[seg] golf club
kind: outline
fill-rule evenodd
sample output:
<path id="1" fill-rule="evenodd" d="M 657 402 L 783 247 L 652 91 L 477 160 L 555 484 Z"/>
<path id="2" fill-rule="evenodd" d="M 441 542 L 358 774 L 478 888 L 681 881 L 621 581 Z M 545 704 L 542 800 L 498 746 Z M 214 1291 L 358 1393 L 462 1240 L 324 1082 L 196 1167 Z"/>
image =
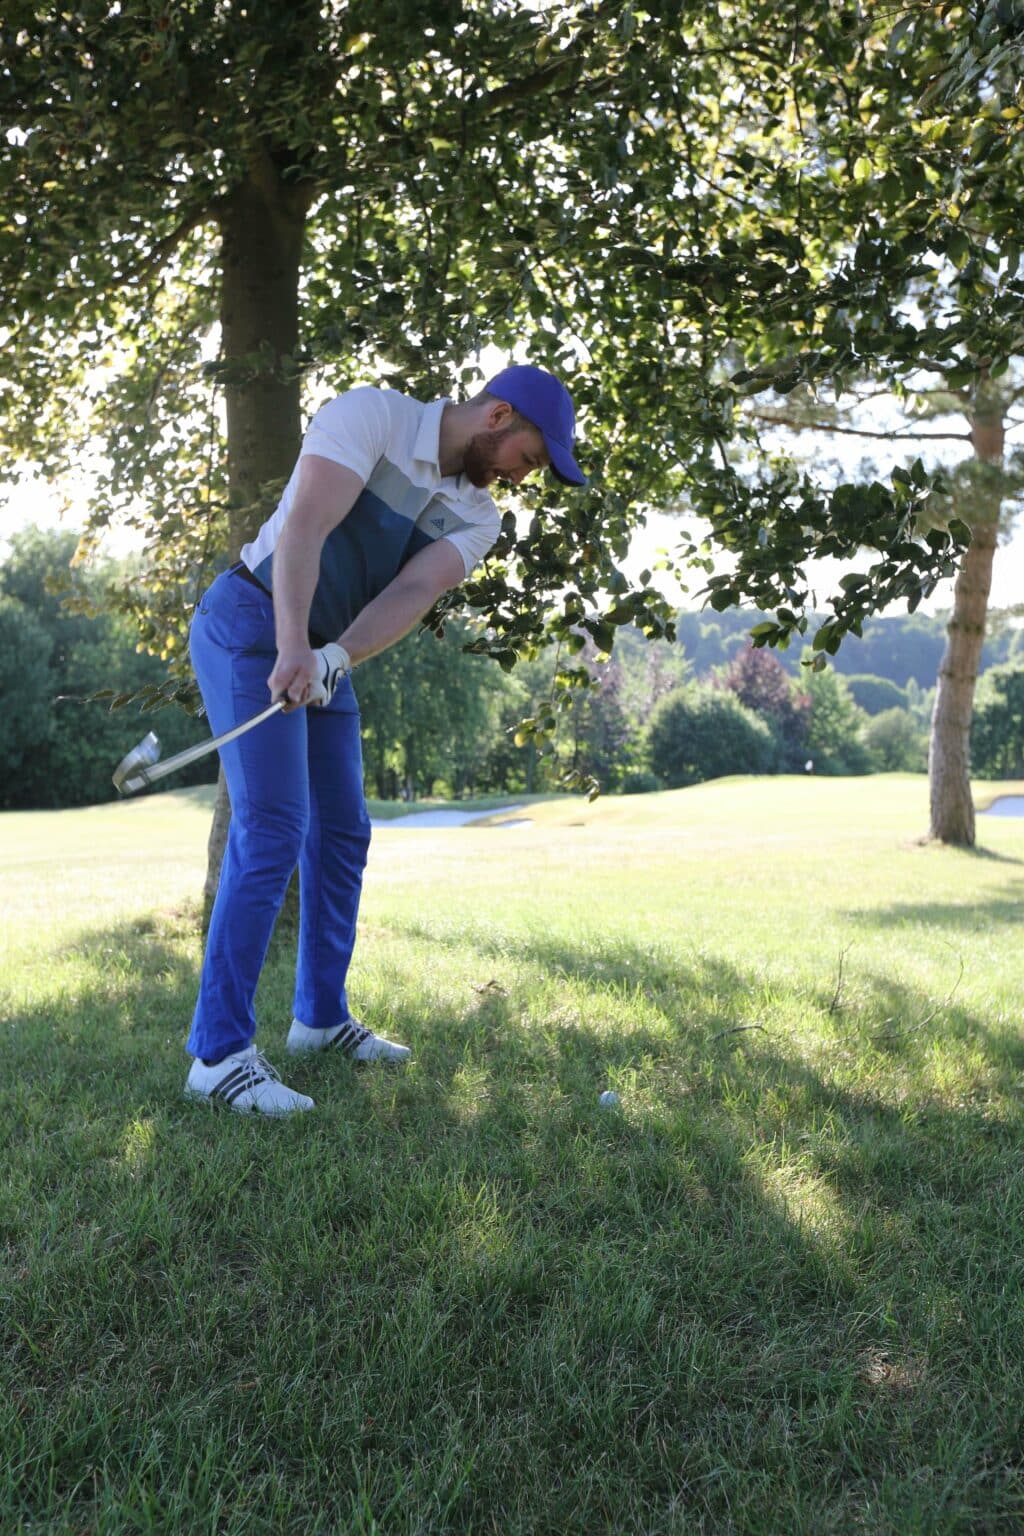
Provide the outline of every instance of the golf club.
<path id="1" fill-rule="evenodd" d="M 113 774 L 113 784 L 120 794 L 129 795 L 195 761 L 242 735 L 284 708 L 289 701 L 283 696 L 261 712 L 239 725 L 211 739 L 184 750 L 163 762 L 159 762 L 161 747 L 155 732 L 150 732 L 119 763 Z"/>

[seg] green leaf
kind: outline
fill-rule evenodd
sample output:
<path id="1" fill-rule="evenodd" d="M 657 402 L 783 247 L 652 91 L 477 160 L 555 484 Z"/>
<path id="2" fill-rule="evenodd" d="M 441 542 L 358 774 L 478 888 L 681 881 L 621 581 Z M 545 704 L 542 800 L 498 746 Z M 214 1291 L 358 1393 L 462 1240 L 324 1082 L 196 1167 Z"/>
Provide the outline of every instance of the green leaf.
<path id="1" fill-rule="evenodd" d="M 965 267 L 972 253 L 971 243 L 967 234 L 959 228 L 954 228 L 948 233 L 945 244 L 946 254 L 956 267 L 961 270 Z"/>
<path id="2" fill-rule="evenodd" d="M 914 27 L 917 20 L 916 14 L 912 11 L 899 18 L 891 30 L 887 47 L 887 58 L 891 60 L 895 59 L 904 40 Z"/>

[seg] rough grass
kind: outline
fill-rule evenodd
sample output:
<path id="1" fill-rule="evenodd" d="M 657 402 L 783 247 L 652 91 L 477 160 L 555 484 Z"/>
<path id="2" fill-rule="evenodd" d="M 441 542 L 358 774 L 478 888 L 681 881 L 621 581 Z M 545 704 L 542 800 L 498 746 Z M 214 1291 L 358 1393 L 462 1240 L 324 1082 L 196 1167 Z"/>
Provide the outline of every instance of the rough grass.
<path id="1" fill-rule="evenodd" d="M 315 1115 L 283 1124 L 196 1109 L 180 1099 L 199 948 L 195 918 L 209 797 L 195 790 L 94 810 L 1 818 L 4 923 L 0 1218 L 0 1528 L 3 1532 L 456 1533 L 1014 1533 L 1024 1528 L 1024 1216 L 1020 924 L 1024 823 L 983 821 L 977 854 L 919 846 L 927 798 L 921 779 L 729 781 L 668 795 L 530 805 L 526 825 L 427 832 L 390 827 L 376 834 L 351 992 L 366 1021 L 415 1047 L 403 1072 L 304 1062 L 287 1076 L 319 1101 Z M 261 1046 L 277 1061 L 290 1014 L 291 956 L 282 933 L 260 988 Z M 621 1093 L 619 1113 L 597 1107 L 606 1086 Z"/>

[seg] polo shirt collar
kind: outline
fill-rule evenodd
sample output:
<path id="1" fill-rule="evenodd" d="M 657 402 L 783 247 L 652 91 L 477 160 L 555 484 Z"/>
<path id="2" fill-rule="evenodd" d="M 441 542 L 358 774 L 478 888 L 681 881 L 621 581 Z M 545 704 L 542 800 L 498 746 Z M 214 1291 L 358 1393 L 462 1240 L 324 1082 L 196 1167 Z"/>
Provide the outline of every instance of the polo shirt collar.
<path id="1" fill-rule="evenodd" d="M 450 402 L 446 397 L 424 405 L 413 449 L 413 456 L 416 460 L 428 463 L 435 467 L 440 475 L 439 454 L 439 441 L 442 415 L 445 408 Z"/>

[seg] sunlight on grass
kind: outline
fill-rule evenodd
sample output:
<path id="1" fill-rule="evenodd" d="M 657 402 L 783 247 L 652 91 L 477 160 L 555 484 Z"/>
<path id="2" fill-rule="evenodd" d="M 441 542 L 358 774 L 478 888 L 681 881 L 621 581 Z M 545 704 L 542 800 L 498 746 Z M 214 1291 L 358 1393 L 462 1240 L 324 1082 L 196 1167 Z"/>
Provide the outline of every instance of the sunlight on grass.
<path id="1" fill-rule="evenodd" d="M 457 1068 L 452 1078 L 448 1097 L 452 1109 L 461 1121 L 467 1124 L 479 1118 L 490 1095 L 489 1085 L 490 1075 L 482 1064 L 474 1064 Z"/>
<path id="2" fill-rule="evenodd" d="M 126 1128 L 122 1141 L 121 1162 L 136 1177 L 143 1172 L 152 1161 L 155 1154 L 155 1123 L 152 1117 L 133 1119 Z"/>
<path id="3" fill-rule="evenodd" d="M 350 993 L 356 1015 L 414 1050 L 402 1072 L 283 1057 L 294 979 L 294 934 L 276 934 L 257 998 L 261 1046 L 318 1108 L 300 1124 L 197 1111 L 180 1098 L 201 945 L 197 925 L 209 797 L 185 792 L 87 811 L 3 818 L 2 1129 L 0 1426 L 9 1470 L 0 1480 L 2 1530 L 219 1530 L 230 1536 L 471 1530 L 591 1532 L 956 1532 L 1024 1529 L 1018 1426 L 1024 1419 L 1024 1184 L 1021 1180 L 1024 823 L 983 821 L 977 853 L 919 845 L 928 806 L 923 778 L 896 775 L 861 781 L 733 780 L 662 795 L 531 803 L 524 826 L 375 832 Z"/>

